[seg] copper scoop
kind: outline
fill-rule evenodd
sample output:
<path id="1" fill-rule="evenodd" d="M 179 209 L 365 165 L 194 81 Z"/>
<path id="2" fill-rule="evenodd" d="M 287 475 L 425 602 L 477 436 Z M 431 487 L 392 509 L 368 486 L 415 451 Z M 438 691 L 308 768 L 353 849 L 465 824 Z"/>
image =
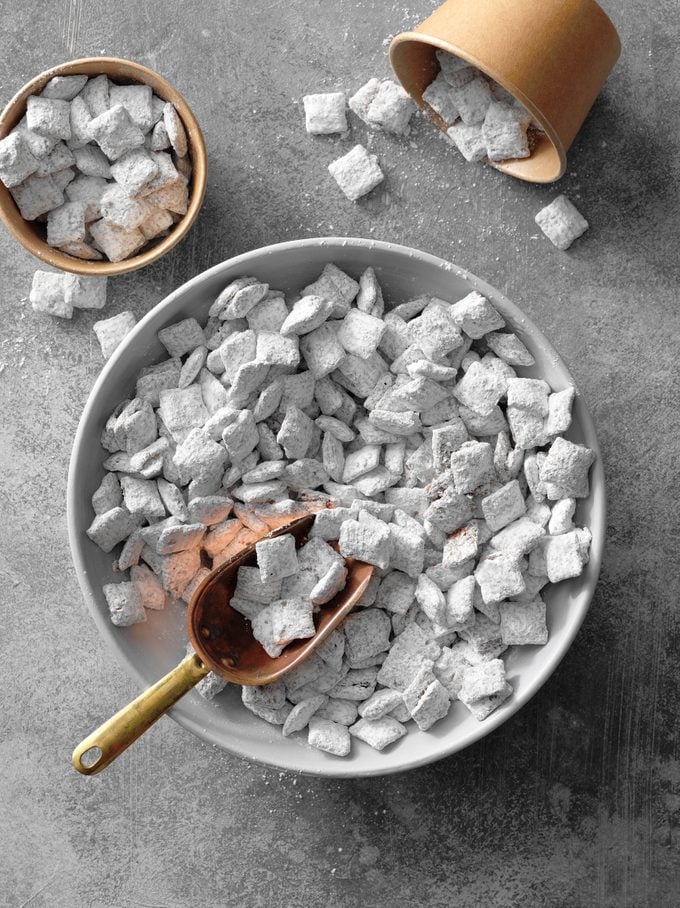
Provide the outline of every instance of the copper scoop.
<path id="1" fill-rule="evenodd" d="M 348 576 L 345 588 L 315 614 L 316 633 L 313 637 L 294 641 L 276 658 L 270 658 L 253 636 L 250 622 L 229 605 L 234 592 L 239 566 L 256 564 L 255 542 L 210 573 L 196 590 L 188 606 L 188 633 L 195 652 L 82 741 L 73 752 L 72 763 L 78 771 L 87 775 L 96 774 L 112 762 L 205 676 L 212 671 L 230 682 L 241 685 L 263 685 L 277 680 L 306 659 L 331 633 L 351 611 L 364 593 L 373 573 L 373 566 L 347 557 Z M 290 532 L 295 538 L 297 548 L 305 543 L 315 515 L 311 513 L 282 526 L 261 537 L 271 538 Z"/>

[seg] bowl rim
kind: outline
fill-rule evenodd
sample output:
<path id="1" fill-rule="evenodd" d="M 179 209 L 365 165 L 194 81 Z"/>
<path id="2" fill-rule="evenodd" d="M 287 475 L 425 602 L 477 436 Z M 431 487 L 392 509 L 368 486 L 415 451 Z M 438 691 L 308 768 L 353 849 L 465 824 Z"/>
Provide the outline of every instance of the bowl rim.
<path id="1" fill-rule="evenodd" d="M 160 310 L 209 276 L 245 267 L 262 257 L 295 249 L 320 246 L 328 249 L 331 261 L 333 247 L 366 247 L 394 253 L 412 259 L 416 257 L 429 266 L 446 270 L 463 280 L 493 301 L 499 300 L 512 319 L 539 341 L 547 354 L 563 368 L 571 383 L 577 385 L 564 361 L 536 324 L 514 303 L 488 283 L 465 269 L 440 257 L 401 244 L 353 237 L 316 237 L 282 242 L 242 253 L 206 269 L 170 293 L 144 316 L 106 363 L 91 389 L 75 434 L 67 479 L 67 518 L 69 542 L 78 580 L 87 608 L 106 643 L 123 664 L 129 675 L 146 688 L 148 681 L 125 652 L 122 635 L 111 634 L 109 619 L 94 606 L 96 598 L 82 549 L 83 540 L 77 530 L 77 478 L 80 460 L 87 456 L 82 440 L 87 424 L 97 415 L 96 406 L 99 393 L 116 367 L 127 341 L 142 333 Z M 389 775 L 417 768 L 451 756 L 485 737 L 517 713 L 538 691 L 555 671 L 568 651 L 587 614 L 600 575 L 606 532 L 606 487 L 600 447 L 592 418 L 582 398 L 578 393 L 580 423 L 586 444 L 597 454 L 591 475 L 591 497 L 597 484 L 601 506 L 594 511 L 590 524 L 592 538 L 588 568 L 592 581 L 564 639 L 561 647 L 550 662 L 538 668 L 523 691 L 509 700 L 466 735 L 434 753 L 430 752 L 395 766 L 359 769 L 353 764 L 325 764 L 318 769 L 302 768 L 277 762 L 275 754 L 270 760 L 251 754 L 235 740 L 228 746 L 199 721 L 172 708 L 167 714 L 200 739 L 241 758 L 278 769 L 309 775 L 336 778 L 358 778 Z"/>
<path id="2" fill-rule="evenodd" d="M 0 183 L 0 217 L 14 239 L 43 263 L 68 272 L 91 276 L 113 276 L 131 272 L 154 262 L 171 250 L 184 238 L 193 224 L 203 204 L 207 187 L 207 154 L 204 137 L 198 121 L 186 100 L 164 76 L 148 67 L 126 58 L 98 56 L 78 58 L 52 67 L 35 76 L 16 92 L 0 113 L 0 140 L 6 137 L 23 116 L 27 99 L 41 90 L 55 76 L 86 74 L 90 76 L 104 74 L 113 79 L 117 78 L 116 68 L 123 67 L 127 72 L 119 76 L 150 85 L 155 93 L 163 91 L 163 99 L 174 104 L 186 129 L 189 142 L 192 167 L 191 186 L 187 211 L 175 225 L 168 235 L 144 252 L 118 262 L 80 260 L 50 246 L 32 231 L 31 223 L 23 219 L 7 187 Z M 80 73 L 83 67 L 90 69 L 88 73 Z"/>

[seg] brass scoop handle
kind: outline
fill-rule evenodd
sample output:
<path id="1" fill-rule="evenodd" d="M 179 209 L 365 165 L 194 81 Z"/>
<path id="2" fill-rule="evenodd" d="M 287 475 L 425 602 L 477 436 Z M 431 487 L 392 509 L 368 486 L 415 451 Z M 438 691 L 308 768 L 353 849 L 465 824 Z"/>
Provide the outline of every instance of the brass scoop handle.
<path id="1" fill-rule="evenodd" d="M 166 675 L 122 709 L 81 742 L 75 749 L 72 756 L 73 765 L 81 774 L 92 775 L 104 769 L 143 734 L 185 694 L 211 671 L 195 654 L 191 654 Z"/>

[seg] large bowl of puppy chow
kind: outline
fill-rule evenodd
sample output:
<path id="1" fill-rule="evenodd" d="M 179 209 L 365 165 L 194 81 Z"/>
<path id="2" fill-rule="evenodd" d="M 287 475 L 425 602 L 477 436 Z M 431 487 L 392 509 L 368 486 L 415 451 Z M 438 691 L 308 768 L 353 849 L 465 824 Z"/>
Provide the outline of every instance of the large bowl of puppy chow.
<path id="1" fill-rule="evenodd" d="M 375 575 L 358 607 L 310 659 L 274 685 L 239 688 L 211 674 L 170 712 L 179 723 L 204 739 L 238 755 L 287 769 L 336 776 L 383 774 L 414 767 L 450 755 L 486 735 L 516 712 L 545 682 L 565 654 L 584 618 L 598 577 L 605 530 L 605 483 L 592 421 L 568 371 L 549 342 L 518 308 L 486 283 L 440 258 L 389 243 L 344 238 L 294 241 L 240 255 L 192 279 L 159 304 L 119 343 L 91 393 L 76 436 L 68 481 L 69 530 L 74 559 L 88 608 L 102 634 L 140 685 L 150 685 L 175 665 L 187 648 L 186 605 L 208 572 L 304 509 L 318 511 L 309 539 L 299 548 L 279 541 L 259 565 L 242 568 L 231 604 L 246 617 L 266 651 L 276 654 L 294 637 L 309 635 L 324 600 L 318 589 L 343 585 L 340 555 L 372 563 Z"/>
<path id="2" fill-rule="evenodd" d="M 160 258 L 184 237 L 195 220 L 204 199 L 207 176 L 206 150 L 200 127 L 186 101 L 162 76 L 137 63 L 117 58 L 101 57 L 76 60 L 53 68 L 35 77 L 14 96 L 0 116 L 0 216 L 14 237 L 34 256 L 62 270 L 89 275 L 113 275 L 135 270 Z"/>

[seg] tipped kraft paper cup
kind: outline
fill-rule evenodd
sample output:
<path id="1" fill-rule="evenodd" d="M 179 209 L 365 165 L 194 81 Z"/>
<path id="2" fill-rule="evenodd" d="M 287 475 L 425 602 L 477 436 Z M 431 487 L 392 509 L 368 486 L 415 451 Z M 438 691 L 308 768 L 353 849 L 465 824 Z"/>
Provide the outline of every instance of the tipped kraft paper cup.
<path id="1" fill-rule="evenodd" d="M 524 180 L 545 184 L 559 179 L 566 170 L 566 154 L 620 53 L 620 40 L 612 22 L 594 0 L 448 0 L 414 30 L 395 36 L 390 47 L 390 60 L 395 73 L 404 88 L 439 128 L 445 131 L 448 125 L 423 101 L 422 94 L 440 69 L 434 53 L 440 49 L 466 60 L 515 96 L 531 113 L 545 133 L 539 133 L 530 158 L 491 163 L 497 169 Z"/>

